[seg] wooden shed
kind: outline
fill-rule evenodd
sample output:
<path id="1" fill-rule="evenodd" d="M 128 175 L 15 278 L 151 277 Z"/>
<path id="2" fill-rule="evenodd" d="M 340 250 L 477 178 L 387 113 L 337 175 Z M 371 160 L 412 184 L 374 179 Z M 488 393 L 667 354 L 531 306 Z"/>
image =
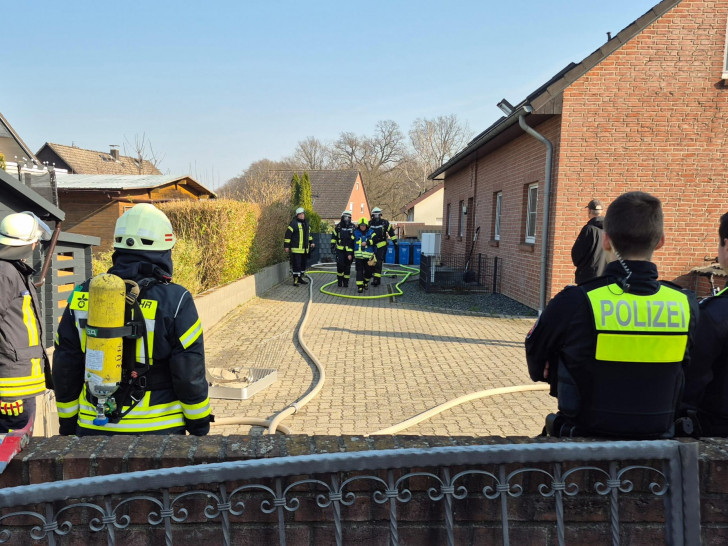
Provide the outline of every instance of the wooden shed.
<path id="1" fill-rule="evenodd" d="M 86 235 L 93 235 L 101 238 L 100 250 L 110 249 L 113 239 L 113 233 L 116 221 L 125 211 L 139 203 L 159 203 L 176 200 L 196 200 L 216 198 L 216 194 L 187 175 L 59 175 L 56 180 L 60 206 L 66 213 L 64 228 L 71 232 Z"/>

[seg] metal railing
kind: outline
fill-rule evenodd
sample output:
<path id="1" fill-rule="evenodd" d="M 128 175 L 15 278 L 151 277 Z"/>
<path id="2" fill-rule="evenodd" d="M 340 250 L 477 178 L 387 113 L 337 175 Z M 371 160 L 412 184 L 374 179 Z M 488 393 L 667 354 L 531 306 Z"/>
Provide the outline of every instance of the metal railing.
<path id="1" fill-rule="evenodd" d="M 523 518 L 513 504 L 519 501 L 554 514 L 553 522 L 540 518 L 540 525 L 555 529 L 557 542 L 564 545 L 568 528 L 566 510 L 582 492 L 591 514 L 601 501 L 613 545 L 620 543 L 620 498 L 633 495 L 664 500 L 664 542 L 675 545 L 700 543 L 698 471 L 698 444 L 666 440 L 654 441 L 543 443 L 388 450 L 310 455 L 220 463 L 142 471 L 0 489 L 0 543 L 28 543 L 26 532 L 35 541 L 45 540 L 50 545 L 85 524 L 88 534 L 105 533 L 109 545 L 123 540 L 124 531 L 159 533 L 155 541 L 173 545 L 175 536 L 190 534 L 190 524 L 219 527 L 217 543 L 229 545 L 247 538 L 264 523 L 269 537 L 275 536 L 282 546 L 297 539 L 288 532 L 306 521 L 314 521 L 318 529 L 326 528 L 336 545 L 345 544 L 351 522 L 346 511 L 361 503 L 370 509 L 366 522 L 386 532 L 391 546 L 406 542 L 413 514 L 401 520 L 400 513 L 410 502 L 438 505 L 422 509 L 427 524 L 443 538 L 436 543 L 456 544 L 459 527 L 468 523 L 459 516 L 465 502 L 478 521 L 489 518 L 499 524 L 503 544 L 510 544 L 511 524 L 517 526 Z"/>
<path id="2" fill-rule="evenodd" d="M 500 293 L 500 272 L 502 268 L 502 259 L 495 256 L 491 257 L 480 254 L 469 257 L 465 255 L 442 255 L 436 256 L 422 255 L 420 265 L 420 287 L 427 292 L 461 292 Z"/>

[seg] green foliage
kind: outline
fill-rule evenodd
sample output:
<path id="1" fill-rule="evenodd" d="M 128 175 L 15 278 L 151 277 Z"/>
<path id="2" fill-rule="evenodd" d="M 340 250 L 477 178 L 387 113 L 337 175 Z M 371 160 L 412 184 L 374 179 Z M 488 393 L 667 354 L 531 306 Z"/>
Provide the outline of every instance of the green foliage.
<path id="1" fill-rule="evenodd" d="M 92 257 L 92 275 L 95 276 L 105 272 L 111 267 L 112 263 L 111 257 L 113 253 L 113 249 L 105 252 L 95 253 Z"/>
<path id="2" fill-rule="evenodd" d="M 294 173 L 291 182 L 291 204 L 293 209 L 301 206 L 302 190 L 301 181 L 297 173 Z"/>
<path id="3" fill-rule="evenodd" d="M 326 232 L 326 223 L 322 221 L 321 217 L 315 212 L 310 209 L 306 209 L 306 218 L 308 219 L 311 233 L 319 233 Z"/>
<path id="4" fill-rule="evenodd" d="M 258 220 L 262 213 L 258 205 L 226 199 L 195 201 L 178 201 L 160 204 L 159 208 L 170 218 L 178 239 L 173 256 L 175 264 L 174 280 L 194 293 L 222 285 L 252 273 L 273 262 L 265 263 L 260 257 L 273 255 L 262 242 L 256 242 L 258 235 Z M 278 246 L 282 247 L 283 232 Z"/>
<path id="5" fill-rule="evenodd" d="M 308 172 L 304 171 L 300 184 L 301 189 L 300 204 L 306 211 L 313 211 L 312 192 L 310 178 Z"/>

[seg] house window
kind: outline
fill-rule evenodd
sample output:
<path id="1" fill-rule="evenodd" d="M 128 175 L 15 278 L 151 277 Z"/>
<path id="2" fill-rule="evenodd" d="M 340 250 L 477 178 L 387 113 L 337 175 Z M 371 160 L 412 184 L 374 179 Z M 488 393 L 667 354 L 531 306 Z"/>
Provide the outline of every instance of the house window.
<path id="1" fill-rule="evenodd" d="M 123 207 L 122 214 L 125 213 L 133 208 L 133 205 L 124 205 Z"/>
<path id="2" fill-rule="evenodd" d="M 451 234 L 451 205 L 449 202 L 446 207 L 446 235 L 449 237 Z"/>
<path id="3" fill-rule="evenodd" d="M 531 244 L 535 243 L 537 209 L 538 199 L 538 184 L 532 184 L 528 186 L 527 193 L 527 206 L 526 219 L 525 242 Z"/>
<path id="4" fill-rule="evenodd" d="M 359 190 L 359 184 L 357 181 L 355 188 L 357 190 Z"/>
<path id="5" fill-rule="evenodd" d="M 460 237 L 464 236 L 465 225 L 466 219 L 466 209 L 464 201 L 459 201 L 459 210 L 460 212 L 458 233 Z"/>
<path id="6" fill-rule="evenodd" d="M 361 212 L 363 215 L 364 211 L 364 205 L 362 202 L 360 209 L 361 209 Z"/>
<path id="7" fill-rule="evenodd" d="M 500 234 L 502 202 L 502 192 L 498 192 L 495 194 L 494 203 L 495 210 L 494 213 L 494 223 L 493 238 L 496 242 L 500 240 Z"/>
<path id="8" fill-rule="evenodd" d="M 722 80 L 728 80 L 728 25 L 727 23 L 726 34 L 724 53 L 724 65 L 722 71 Z"/>
<path id="9" fill-rule="evenodd" d="M 348 210 L 353 211 L 353 202 L 350 202 Z"/>

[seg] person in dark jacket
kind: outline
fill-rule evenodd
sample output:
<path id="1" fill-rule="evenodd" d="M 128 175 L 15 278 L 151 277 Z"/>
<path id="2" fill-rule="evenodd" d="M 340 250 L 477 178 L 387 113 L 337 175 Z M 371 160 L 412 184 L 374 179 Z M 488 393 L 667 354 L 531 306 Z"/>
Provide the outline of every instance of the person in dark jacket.
<path id="1" fill-rule="evenodd" d="M 728 289 L 724 289 L 716 295 L 700 301 L 700 314 L 692 358 L 692 363 L 687 373 L 683 408 L 682 413 L 693 421 L 693 431 L 685 431 L 700 436 L 728 436 Z M 728 271 L 728 212 L 720 217 L 719 231 L 718 260 L 722 268 Z"/>
<path id="2" fill-rule="evenodd" d="M 602 274 L 606 265 L 606 256 L 602 245 L 603 235 L 603 206 L 601 201 L 597 199 L 592 199 L 587 206 L 589 220 L 582 228 L 571 250 L 572 262 L 576 268 L 575 277 L 575 283 L 579 284 Z"/>
<path id="3" fill-rule="evenodd" d="M 375 253 L 377 238 L 376 233 L 369 227 L 369 223 L 363 216 L 359 221 L 354 234 L 354 255 L 355 259 L 357 276 L 356 277 L 357 291 L 360 295 L 364 290 L 368 290 L 370 280 L 374 269 L 372 263 L 376 258 Z"/>
<path id="4" fill-rule="evenodd" d="M 337 267 L 337 282 L 339 287 L 348 287 L 350 278 L 351 265 L 353 260 L 354 244 L 354 235 L 355 227 L 351 220 L 352 215 L 351 211 L 347 210 L 342 212 L 341 221 L 336 224 L 331 240 L 331 249 L 335 256 Z"/>
<path id="5" fill-rule="evenodd" d="M 151 204 L 137 204 L 117 220 L 114 236 L 114 252 L 109 273 L 137 284 L 140 288 L 138 299 L 146 335 L 124 340 L 122 383 L 113 396 L 119 412 L 103 424 L 96 423 L 98 400 L 91 393 L 85 377 L 87 333 L 85 327 L 89 309 L 89 279 L 75 289 L 64 312 L 57 331 L 53 361 L 53 375 L 61 435 L 160 434 L 190 434 L 199 436 L 208 434 L 212 418 L 205 369 L 205 358 L 202 326 L 192 296 L 184 287 L 171 282 L 173 274 L 172 251 L 176 238 L 167 216 Z"/>
<path id="6" fill-rule="evenodd" d="M 376 259 L 376 263 L 373 269 L 373 277 L 372 286 L 377 286 L 381 284 L 382 272 L 387 250 L 387 239 L 392 240 L 394 247 L 398 246 L 398 240 L 395 232 L 388 220 L 382 218 L 382 209 L 376 206 L 371 212 L 370 229 L 376 234 L 376 248 L 375 253 Z"/>
<path id="7" fill-rule="evenodd" d="M 305 218 L 305 211 L 301 206 L 295 210 L 296 215 L 287 228 L 284 238 L 284 251 L 289 254 L 294 286 L 298 286 L 301 284 L 308 284 L 304 277 L 307 257 L 311 249 L 315 247 L 309 228 L 309 225 Z"/>
<path id="8" fill-rule="evenodd" d="M 674 434 L 674 423 L 684 384 L 684 371 L 688 367 L 697 319 L 697 303 L 692 292 L 658 279 L 657 267 L 650 261 L 654 251 L 664 244 L 662 207 L 659 199 L 643 192 L 629 192 L 616 199 L 606 212 L 604 247 L 617 258 L 606 267 L 603 276 L 562 290 L 548 305 L 526 338 L 525 345 L 530 377 L 534 381 L 547 381 L 551 387 L 551 395 L 558 398 L 558 413 L 548 416 L 545 432 L 554 436 L 599 436 L 633 438 L 668 438 Z"/>
<path id="9" fill-rule="evenodd" d="M 32 257 L 32 252 L 40 239 L 49 237 L 50 229 L 31 212 L 8 214 L 0 223 L 0 434 L 25 427 L 35 414 L 35 397 L 45 391 L 46 383 L 44 369 L 47 358 L 43 344 L 43 332 L 40 306 L 32 277 L 35 271 L 26 261 Z"/>

